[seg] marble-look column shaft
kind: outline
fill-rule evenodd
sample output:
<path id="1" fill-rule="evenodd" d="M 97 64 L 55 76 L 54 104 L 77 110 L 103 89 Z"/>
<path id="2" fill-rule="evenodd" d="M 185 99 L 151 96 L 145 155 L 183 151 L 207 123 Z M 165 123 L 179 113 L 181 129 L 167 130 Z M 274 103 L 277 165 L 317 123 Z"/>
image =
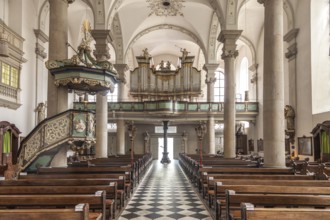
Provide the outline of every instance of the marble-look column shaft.
<path id="1" fill-rule="evenodd" d="M 125 155 L 125 121 L 122 119 L 118 119 L 117 122 L 117 141 L 116 139 L 117 144 L 116 147 L 117 151 L 117 155 Z"/>
<path id="2" fill-rule="evenodd" d="M 114 66 L 117 71 L 119 76 L 118 89 L 118 102 L 121 102 L 125 100 L 126 96 L 125 90 L 125 86 L 127 82 L 125 73 L 129 68 L 127 64 L 114 64 Z M 117 132 L 116 136 L 117 142 L 116 140 L 117 155 L 124 155 L 125 153 L 125 121 L 122 119 L 118 119 L 117 122 Z"/>
<path id="3" fill-rule="evenodd" d="M 258 0 L 258 2 L 263 3 L 265 8 L 264 51 L 264 71 L 263 94 L 263 115 L 264 151 L 264 163 L 265 167 L 285 167 L 285 139 L 284 132 L 285 134 L 284 117 L 284 79 L 283 56 L 283 0 Z"/>
<path id="4" fill-rule="evenodd" d="M 224 114 L 224 158 L 232 158 L 236 157 L 236 153 L 235 138 L 236 140 L 235 131 L 236 116 L 235 99 L 236 84 L 235 79 L 235 59 L 238 55 L 238 51 L 236 49 L 236 42 L 242 32 L 241 30 L 223 30 L 220 34 L 218 40 L 223 43 L 223 49 L 222 58 L 225 64 L 225 75 Z"/>
<path id="5" fill-rule="evenodd" d="M 68 41 L 68 2 L 63 0 L 49 0 L 50 7 L 49 34 L 49 60 L 62 60 L 68 58 L 68 49 L 66 45 Z M 47 117 L 53 116 L 68 109 L 68 93 L 66 87 L 57 87 L 54 83 L 54 77 L 49 71 L 48 76 L 48 94 L 47 101 L 48 105 L 47 110 Z"/>
<path id="6" fill-rule="evenodd" d="M 99 92 L 96 97 L 96 153 L 95 157 L 108 157 L 108 133 L 107 129 L 108 119 L 108 111 L 107 94 L 108 90 L 103 92 Z M 110 59 L 109 47 L 108 45 L 111 41 L 110 30 L 91 30 L 91 34 L 96 42 L 95 47 L 94 55 L 97 60 L 106 60 Z"/>
<path id="7" fill-rule="evenodd" d="M 108 155 L 108 132 L 107 130 L 108 112 L 107 97 L 106 92 L 98 92 L 96 96 L 96 143 L 95 156 L 96 158 L 107 157 Z"/>
<path id="8" fill-rule="evenodd" d="M 207 140 L 209 148 L 208 151 L 209 154 L 215 154 L 215 121 L 213 116 L 209 116 L 208 119 L 207 126 L 208 124 L 207 133 Z"/>
<path id="9" fill-rule="evenodd" d="M 214 85 L 216 81 L 215 74 L 216 71 L 219 65 L 220 64 L 205 64 L 204 66 L 204 70 L 208 71 L 207 72 L 205 83 L 207 84 L 207 101 L 209 102 L 213 102 L 214 100 Z M 214 124 L 215 124 L 213 115 L 210 115 L 208 118 L 207 138 L 208 148 L 209 146 L 208 153 L 211 154 L 215 154 L 215 129 Z"/>

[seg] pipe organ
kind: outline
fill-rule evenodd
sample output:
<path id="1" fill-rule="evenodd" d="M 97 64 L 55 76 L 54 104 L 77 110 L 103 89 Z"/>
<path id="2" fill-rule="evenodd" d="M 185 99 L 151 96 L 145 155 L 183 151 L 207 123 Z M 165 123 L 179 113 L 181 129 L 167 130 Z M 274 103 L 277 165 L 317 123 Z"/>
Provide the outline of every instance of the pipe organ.
<path id="1" fill-rule="evenodd" d="M 142 56 L 137 56 L 138 67 L 131 72 L 130 94 L 135 98 L 136 98 L 140 101 L 165 100 L 188 101 L 195 97 L 199 97 L 201 94 L 201 71 L 199 71 L 193 67 L 194 56 L 183 56 L 179 58 L 181 62 L 181 66 L 174 67 L 168 60 L 166 64 L 162 62 L 156 66 L 150 64 L 151 56 L 149 54 Z"/>

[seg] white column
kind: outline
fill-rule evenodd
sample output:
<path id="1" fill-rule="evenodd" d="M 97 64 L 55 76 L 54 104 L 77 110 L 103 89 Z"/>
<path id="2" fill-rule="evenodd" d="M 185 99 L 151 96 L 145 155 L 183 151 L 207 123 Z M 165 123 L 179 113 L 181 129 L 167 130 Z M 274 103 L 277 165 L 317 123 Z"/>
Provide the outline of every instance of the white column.
<path id="1" fill-rule="evenodd" d="M 117 155 L 125 155 L 125 121 L 123 119 L 119 119 L 118 121 L 117 119 L 117 142 L 116 140 L 117 146 L 116 145 L 117 150 Z"/>
<path id="2" fill-rule="evenodd" d="M 102 157 L 108 157 L 108 133 L 107 129 L 108 119 L 108 110 L 107 95 L 108 91 L 107 91 L 97 93 L 96 100 L 96 153 L 95 155 L 97 158 Z M 110 30 L 99 30 L 93 29 L 95 30 L 91 30 L 91 34 L 96 42 L 95 47 L 94 55 L 97 60 L 106 60 L 110 59 L 109 47 L 108 45 L 111 41 Z"/>
<path id="3" fill-rule="evenodd" d="M 284 134 L 285 130 L 284 121 L 284 79 L 283 56 L 283 0 L 258 0 L 259 3 L 263 3 L 265 8 L 264 51 L 264 73 L 263 96 L 263 101 L 264 109 L 263 107 L 264 151 L 264 162 L 266 167 L 285 167 L 285 138 Z"/>
<path id="4" fill-rule="evenodd" d="M 127 64 L 114 64 L 114 66 L 117 71 L 119 76 L 118 89 L 118 102 L 121 102 L 125 100 L 126 96 L 125 90 L 125 86 L 127 82 L 126 79 L 126 74 L 125 76 L 126 70 L 127 72 L 129 68 Z M 117 147 L 116 145 L 117 151 L 117 155 L 124 155 L 125 153 L 125 121 L 122 119 L 118 119 L 117 122 L 117 129 L 116 140 Z"/>
<path id="5" fill-rule="evenodd" d="M 207 133 L 207 139 L 209 148 L 208 152 L 210 153 L 208 154 L 215 154 L 215 123 L 213 115 L 212 117 L 211 115 L 208 119 L 207 126 L 208 124 Z"/>
<path id="6" fill-rule="evenodd" d="M 101 92 L 97 93 L 96 100 L 96 142 L 95 157 L 98 158 L 103 157 L 107 157 L 108 155 L 108 133 L 107 129 L 108 117 L 107 93 L 107 91 L 105 92 Z"/>
<path id="7" fill-rule="evenodd" d="M 66 45 L 68 38 L 68 2 L 63 0 L 49 0 L 50 7 L 49 34 L 49 60 L 62 60 L 68 58 L 68 49 Z M 68 93 L 66 87 L 59 87 L 55 86 L 54 81 L 54 77 L 49 71 L 48 76 L 48 94 L 47 101 L 48 105 L 47 112 L 47 117 L 53 116 L 68 109 Z"/>
<path id="8" fill-rule="evenodd" d="M 242 30 L 223 30 L 220 34 L 218 40 L 224 44 L 223 47 L 222 59 L 224 60 L 225 66 L 225 83 L 224 106 L 224 158 L 232 158 L 236 157 L 236 153 L 235 138 L 236 140 L 235 131 L 236 112 L 235 103 L 235 93 L 236 89 L 235 88 L 236 84 L 235 79 L 235 59 L 238 55 L 238 51 L 236 49 L 236 41 L 241 34 Z"/>
<path id="9" fill-rule="evenodd" d="M 219 65 L 220 64 L 205 64 L 204 66 L 204 70 L 206 70 L 207 74 L 205 82 L 207 85 L 207 101 L 209 102 L 213 102 L 214 100 L 214 83 L 216 82 L 215 73 Z M 215 154 L 215 136 L 214 117 L 212 112 L 209 112 L 208 120 L 207 125 L 208 125 L 207 132 L 207 141 L 209 149 L 208 148 L 208 153 L 211 154 Z"/>

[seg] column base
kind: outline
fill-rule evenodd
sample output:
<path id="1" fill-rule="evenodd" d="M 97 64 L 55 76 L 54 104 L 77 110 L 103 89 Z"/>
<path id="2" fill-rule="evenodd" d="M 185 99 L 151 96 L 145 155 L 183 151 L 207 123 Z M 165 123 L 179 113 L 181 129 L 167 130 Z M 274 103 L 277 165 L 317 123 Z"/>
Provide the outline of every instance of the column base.
<path id="1" fill-rule="evenodd" d="M 163 152 L 163 156 L 161 162 L 163 164 L 167 164 L 171 162 L 171 161 L 168 156 L 168 152 Z"/>

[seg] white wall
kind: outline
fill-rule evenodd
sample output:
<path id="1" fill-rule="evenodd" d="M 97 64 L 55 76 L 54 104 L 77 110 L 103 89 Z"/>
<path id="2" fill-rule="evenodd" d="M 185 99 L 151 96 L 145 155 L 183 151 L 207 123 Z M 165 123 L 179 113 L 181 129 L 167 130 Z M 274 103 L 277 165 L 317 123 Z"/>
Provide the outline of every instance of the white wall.
<path id="1" fill-rule="evenodd" d="M 22 65 L 20 77 L 21 99 L 22 106 L 16 110 L 1 107 L 0 121 L 4 120 L 15 124 L 19 128 L 22 133 L 21 136 L 25 136 L 34 128 L 35 124 L 35 111 L 34 113 L 35 105 L 35 71 L 36 73 L 35 64 L 36 60 L 35 49 L 35 42 L 36 42 L 34 34 L 33 29 L 36 29 L 37 20 L 37 16 L 32 16 L 35 15 L 37 6 L 33 2 L 29 1 L 15 0 L 10 0 L 10 8 L 15 6 L 16 13 L 11 13 L 10 18 L 9 27 L 22 36 L 25 40 L 23 45 L 24 57 L 28 61 Z"/>
<path id="2" fill-rule="evenodd" d="M 311 1 L 311 10 L 310 14 L 311 18 L 311 55 L 312 61 L 311 65 L 312 81 L 312 110 L 313 114 L 328 112 L 330 111 L 330 61 L 329 26 L 329 1 Z"/>

